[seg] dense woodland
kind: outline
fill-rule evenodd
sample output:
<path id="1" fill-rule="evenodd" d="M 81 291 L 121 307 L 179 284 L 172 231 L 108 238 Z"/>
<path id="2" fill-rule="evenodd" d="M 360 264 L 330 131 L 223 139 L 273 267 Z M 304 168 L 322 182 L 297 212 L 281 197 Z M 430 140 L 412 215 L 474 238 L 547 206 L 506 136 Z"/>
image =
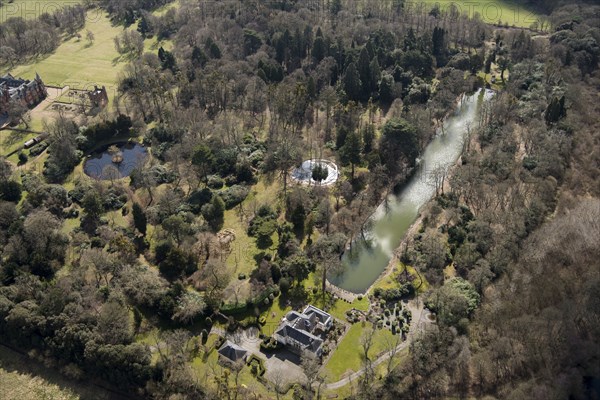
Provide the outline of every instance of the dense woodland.
<path id="1" fill-rule="evenodd" d="M 459 14 L 454 8 L 403 7 L 403 1 L 366 1 L 360 10 L 353 1 L 206 2 L 184 1 L 158 16 L 151 12 L 167 1 L 100 1 L 115 23 L 131 27 L 114 40 L 117 51 L 131 60 L 121 75 L 114 115 L 77 123 L 61 115 L 45 125 L 51 139 L 31 152 L 48 152 L 43 171 L 18 172 L 6 159 L 0 163 L 0 339 L 74 378 L 93 377 L 145 398 L 235 398 L 238 388 L 225 385 L 215 392 L 199 385 L 187 363 L 189 337 L 223 316 L 234 330 L 239 324 L 232 316 L 239 310 L 259 310 L 275 292 L 303 298 L 302 282 L 314 271 L 325 292 L 325 276 L 340 267 L 340 256 L 349 240 L 359 233 L 377 205 L 416 171 L 417 159 L 461 94 L 487 86 L 480 72 L 497 71 L 497 93 L 481 114 L 482 129 L 474 129 L 460 162 L 422 213 L 420 231 L 398 250 L 401 260 L 421 272 L 433 286 L 422 301 L 438 315 L 436 327 L 414 341 L 401 365 L 379 379 L 366 373 L 352 398 L 435 398 L 578 399 L 599 398 L 600 356 L 600 268 L 599 107 L 600 7 L 542 2 L 552 27 L 548 32 L 493 27 Z M 55 50 L 63 35 L 75 35 L 85 23 L 83 5 L 29 22 L 13 18 L 0 25 L 0 62 L 12 65 Z M 75 178 L 69 190 L 65 184 L 78 164 L 98 144 L 117 137 L 138 137 L 153 150 L 149 165 L 134 171 L 130 179 L 99 181 Z M 256 258 L 249 295 L 233 302 L 228 287 L 232 277 L 216 235 L 223 228 L 225 210 L 236 210 L 259 249 L 268 249 L 276 236 L 277 252 Z M 333 187 L 303 187 L 289 183 L 289 170 L 308 157 L 335 157 L 346 177 Z M 149 347 L 133 340 L 145 319 L 166 327 L 158 362 L 152 363 Z M 258 181 L 281 182 L 275 204 L 243 204 Z M 143 39 L 154 36 L 173 44 L 145 53 Z M 117 210 L 130 222 L 127 228 L 113 226 L 106 213 Z M 310 383 L 293 393 L 296 398 L 316 398 Z M 456 277 L 445 280 L 444 269 L 452 264 Z M 75 218 L 78 226 L 67 234 L 63 227 Z"/>

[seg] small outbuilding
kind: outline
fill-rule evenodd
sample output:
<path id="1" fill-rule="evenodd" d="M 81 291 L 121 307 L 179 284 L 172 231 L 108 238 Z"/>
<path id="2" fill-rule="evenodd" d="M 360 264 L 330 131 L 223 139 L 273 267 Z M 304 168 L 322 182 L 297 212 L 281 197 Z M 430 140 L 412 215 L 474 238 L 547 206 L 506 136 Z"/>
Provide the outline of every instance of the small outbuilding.
<path id="1" fill-rule="evenodd" d="M 246 350 L 232 342 L 228 340 L 218 349 L 219 359 L 221 362 L 230 363 L 235 363 L 239 361 L 245 361 L 248 354 L 247 350 Z"/>

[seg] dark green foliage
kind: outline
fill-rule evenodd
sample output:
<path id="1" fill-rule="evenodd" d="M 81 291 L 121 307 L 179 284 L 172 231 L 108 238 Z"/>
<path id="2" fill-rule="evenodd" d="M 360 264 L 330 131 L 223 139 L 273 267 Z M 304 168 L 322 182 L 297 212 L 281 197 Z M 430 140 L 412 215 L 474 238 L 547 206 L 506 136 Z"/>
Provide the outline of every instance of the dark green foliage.
<path id="1" fill-rule="evenodd" d="M 267 83 L 272 83 L 281 82 L 284 77 L 284 72 L 282 66 L 270 60 L 267 62 L 263 62 L 261 59 L 258 64 L 258 76 L 262 79 Z"/>
<path id="2" fill-rule="evenodd" d="M 29 155 L 33 157 L 35 157 L 41 154 L 42 153 L 49 147 L 49 143 L 45 142 L 41 142 L 43 143 L 39 143 L 32 147 L 29 151 Z"/>
<path id="3" fill-rule="evenodd" d="M 418 50 L 410 50 L 402 54 L 400 62 L 401 67 L 405 70 L 413 72 L 416 75 L 423 77 L 428 77 L 432 75 L 433 71 L 433 66 L 432 59 L 431 55 L 422 51 Z"/>
<path id="4" fill-rule="evenodd" d="M 192 163 L 198 170 L 199 175 L 204 179 L 205 183 L 208 183 L 208 175 L 213 171 L 216 159 L 213 152 L 208 146 L 204 145 L 198 145 L 194 150 L 192 158 Z"/>
<path id="5" fill-rule="evenodd" d="M 146 235 L 147 225 L 147 219 L 144 211 L 138 202 L 134 202 L 132 208 L 132 213 L 135 227 L 142 235 Z"/>
<path id="6" fill-rule="evenodd" d="M 255 237 L 264 239 L 269 238 L 276 231 L 277 225 L 277 216 L 271 209 L 268 205 L 264 205 L 259 208 L 255 217 L 250 221 L 248 229 L 248 234 Z"/>
<path id="7" fill-rule="evenodd" d="M 239 154 L 239 150 L 234 147 L 226 148 L 220 147 L 214 151 L 215 158 L 214 165 L 214 170 L 219 173 L 222 177 L 226 177 L 228 175 L 236 173 L 236 166 Z"/>
<path id="8" fill-rule="evenodd" d="M 290 221 L 293 225 L 294 229 L 300 236 L 304 234 L 305 223 L 306 217 L 306 211 L 304 205 L 299 202 L 293 210 L 290 217 Z"/>
<path id="9" fill-rule="evenodd" d="M 361 138 L 358 132 L 354 131 L 349 133 L 343 146 L 340 150 L 340 156 L 341 160 L 344 165 L 351 164 L 351 179 L 354 179 L 355 166 L 361 163 L 362 159 L 361 155 L 362 151 L 362 147 Z"/>
<path id="10" fill-rule="evenodd" d="M 120 114 L 115 120 L 103 122 L 92 126 L 83 131 L 84 141 L 78 141 L 78 148 L 83 151 L 88 151 L 94 147 L 98 142 L 105 141 L 114 137 L 124 137 L 129 135 L 132 124 L 131 118 L 125 115 Z"/>
<path id="11" fill-rule="evenodd" d="M 343 81 L 344 90 L 349 100 L 357 101 L 361 99 L 361 83 L 358 71 L 354 63 L 350 63 L 350 64 L 346 70 Z"/>
<path id="12" fill-rule="evenodd" d="M 149 34 L 152 30 L 150 24 L 148 23 L 148 19 L 144 13 L 139 20 L 138 23 L 137 27 L 137 31 L 146 39 L 148 32 Z"/>
<path id="13" fill-rule="evenodd" d="M 361 49 L 358 60 L 357 66 L 357 70 L 359 75 L 360 82 L 360 100 L 365 101 L 369 98 L 371 91 L 371 83 L 372 79 L 370 62 L 371 60 L 369 53 L 366 46 Z"/>
<path id="14" fill-rule="evenodd" d="M 18 182 L 10 180 L 0 182 L 0 200 L 18 203 L 20 201 L 22 193 L 22 186 Z"/>
<path id="15" fill-rule="evenodd" d="M 202 49 L 196 46 L 194 46 L 192 52 L 191 58 L 192 62 L 192 65 L 196 68 L 202 68 L 207 63 L 208 59 L 208 58 Z"/>
<path id="16" fill-rule="evenodd" d="M 219 47 L 214 41 L 213 39 L 209 37 L 206 41 L 205 46 L 205 48 L 211 58 L 216 59 L 220 59 L 222 55 L 221 51 Z"/>
<path id="17" fill-rule="evenodd" d="M 82 206 L 87 217 L 93 220 L 97 220 L 105 211 L 104 207 L 103 202 L 99 194 L 95 191 L 91 191 L 86 193 L 82 200 Z"/>
<path id="18" fill-rule="evenodd" d="M 201 211 L 202 214 L 211 229 L 215 232 L 219 231 L 222 228 L 224 220 L 225 204 L 223 200 L 220 196 L 213 196 L 211 202 L 202 206 Z"/>
<path id="19" fill-rule="evenodd" d="M 226 189 L 219 193 L 219 195 L 223 200 L 226 209 L 230 209 L 236 206 L 241 203 L 245 200 L 249 193 L 248 187 L 241 185 L 235 185 Z"/>
<path id="20" fill-rule="evenodd" d="M 362 134 L 362 138 L 364 155 L 370 153 L 373 149 L 373 145 L 375 138 L 375 126 L 372 124 L 369 124 L 365 125 L 361 132 Z"/>
<path id="21" fill-rule="evenodd" d="M 182 249 L 174 247 L 170 247 L 164 255 L 165 248 L 163 247 L 160 255 L 165 258 L 159 263 L 159 270 L 164 277 L 170 280 L 174 280 L 182 277 L 191 275 L 197 268 L 197 263 L 198 261 L 195 255 Z M 158 250 L 157 255 L 158 257 Z"/>
<path id="22" fill-rule="evenodd" d="M 342 9 L 342 1 L 340 0 L 332 0 L 332 2 L 330 4 L 330 11 L 333 16 L 336 16 Z"/>
<path id="23" fill-rule="evenodd" d="M 216 175 L 211 175 L 210 177 L 209 175 L 207 186 L 211 189 L 217 190 L 223 188 L 224 184 L 224 180 L 220 177 Z"/>
<path id="24" fill-rule="evenodd" d="M 28 156 L 23 152 L 19 152 L 18 155 L 18 165 L 22 165 L 27 163 L 28 159 Z"/>
<path id="25" fill-rule="evenodd" d="M 471 70 L 471 58 L 472 57 L 467 54 L 463 53 L 458 53 L 452 57 L 448 63 L 448 67 L 454 68 L 458 69 L 462 71 L 467 71 Z"/>
<path id="26" fill-rule="evenodd" d="M 312 179 L 317 182 L 321 182 L 327 178 L 328 176 L 328 169 L 327 167 L 320 164 L 317 164 L 313 167 L 312 172 Z"/>
<path id="27" fill-rule="evenodd" d="M 394 93 L 393 88 L 394 84 L 394 80 L 392 76 L 386 72 L 387 73 L 383 73 L 381 79 L 378 84 L 379 86 L 379 98 L 382 103 L 388 105 L 392 103 L 394 99 Z"/>
<path id="28" fill-rule="evenodd" d="M 192 192 L 188 199 L 187 198 L 187 203 L 191 205 L 192 209 L 195 213 L 199 213 L 202 207 L 210 202 L 213 196 L 212 190 L 205 188 L 200 190 Z"/>
<path id="29" fill-rule="evenodd" d="M 314 264 L 308 259 L 306 255 L 302 254 L 297 254 L 290 257 L 285 260 L 282 266 L 282 272 L 287 276 L 294 280 L 299 284 L 308 277 L 309 273 L 314 270 Z M 283 277 L 280 281 L 280 287 L 283 280 Z M 283 288 L 281 288 L 283 293 Z"/>
<path id="30" fill-rule="evenodd" d="M 237 182 L 244 183 L 253 184 L 256 180 L 254 176 L 254 172 L 251 164 L 248 159 L 243 159 L 236 164 L 235 171 L 235 177 Z"/>
<path id="31" fill-rule="evenodd" d="M 254 234 L 257 239 L 257 246 L 261 249 L 265 249 L 271 246 L 273 242 L 271 238 L 277 229 L 277 224 L 276 220 L 268 219 L 269 220 L 264 220 L 259 224 L 255 227 Z"/>
<path id="32" fill-rule="evenodd" d="M 126 203 L 128 199 L 126 194 L 113 188 L 108 191 L 102 196 L 102 204 L 105 211 L 112 211 L 121 209 Z"/>
<path id="33" fill-rule="evenodd" d="M 160 62 L 161 60 L 162 69 L 164 70 L 169 69 L 172 73 L 176 73 L 178 69 L 177 68 L 177 63 L 175 57 L 171 52 L 166 50 L 162 47 L 160 47 L 158 51 L 158 55 Z"/>
<path id="34" fill-rule="evenodd" d="M 315 63 L 318 63 L 327 55 L 328 51 L 324 38 L 321 36 L 317 36 L 313 42 L 312 57 Z"/>
<path id="35" fill-rule="evenodd" d="M 262 44 L 262 39 L 256 31 L 249 29 L 244 29 L 244 51 L 246 55 L 250 55 L 255 53 L 259 49 Z"/>
<path id="36" fill-rule="evenodd" d="M 559 100 L 555 95 L 550 102 L 545 112 L 545 119 L 547 124 L 551 125 L 556 123 L 563 118 L 566 117 L 565 96 L 563 95 Z"/>
<path id="37" fill-rule="evenodd" d="M 469 317 L 479 304 L 480 300 L 480 296 L 471 283 L 461 278 L 454 278 L 447 282 L 439 289 L 430 294 L 425 301 L 427 307 L 438 314 L 438 321 L 448 325 L 455 325 L 463 318 Z"/>
<path id="38" fill-rule="evenodd" d="M 442 67 L 446 64 L 447 60 L 447 49 L 446 32 L 443 28 L 435 27 L 432 33 L 432 54 L 436 59 L 436 63 L 438 67 Z"/>
<path id="39" fill-rule="evenodd" d="M 404 119 L 392 119 L 387 121 L 383 128 L 383 134 L 380 145 L 381 153 L 383 162 L 390 173 L 394 174 L 400 171 L 403 163 L 409 166 L 413 166 L 419 152 L 416 128 Z"/>

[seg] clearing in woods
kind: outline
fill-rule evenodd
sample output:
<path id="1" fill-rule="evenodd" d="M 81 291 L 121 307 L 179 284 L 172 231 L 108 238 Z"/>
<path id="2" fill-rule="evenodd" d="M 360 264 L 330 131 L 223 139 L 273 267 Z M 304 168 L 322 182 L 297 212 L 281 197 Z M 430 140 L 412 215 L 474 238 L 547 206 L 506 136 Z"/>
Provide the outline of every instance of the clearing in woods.
<path id="1" fill-rule="evenodd" d="M 431 8 L 437 3 L 441 10 L 446 10 L 452 5 L 456 6 L 458 10 L 461 14 L 467 13 L 472 18 L 476 12 L 480 15 L 482 20 L 487 23 L 494 24 L 501 23 L 510 26 L 529 28 L 533 24 L 539 21 L 540 16 L 517 1 L 507 0 L 411 0 L 407 0 L 405 7 L 417 8 L 421 6 Z"/>

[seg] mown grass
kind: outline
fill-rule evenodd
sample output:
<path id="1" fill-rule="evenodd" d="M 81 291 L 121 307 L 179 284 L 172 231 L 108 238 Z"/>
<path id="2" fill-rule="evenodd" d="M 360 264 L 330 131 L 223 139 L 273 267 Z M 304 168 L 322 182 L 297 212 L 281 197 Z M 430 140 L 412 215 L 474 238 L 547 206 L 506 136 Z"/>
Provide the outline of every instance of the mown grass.
<path id="1" fill-rule="evenodd" d="M 66 6 L 73 6 L 82 2 L 78 0 L 15 0 L 11 2 L 7 1 L 0 7 L 0 23 L 5 22 L 8 18 L 19 17 L 30 20 L 30 19 L 34 19 L 45 13 L 51 14 Z"/>
<path id="2" fill-rule="evenodd" d="M 343 338 L 336 348 L 333 354 L 325 366 L 325 370 L 329 382 L 335 382 L 341 379 L 344 375 L 360 370 L 363 365 L 363 359 L 361 340 L 365 332 L 372 326 L 369 322 L 364 325 L 360 323 L 353 324 L 347 333 Z M 387 350 L 388 343 L 395 343 L 396 338 L 388 328 L 374 331 L 372 346 L 369 352 L 369 356 L 371 360 L 375 359 L 382 353 Z"/>
<path id="3" fill-rule="evenodd" d="M 86 26 L 79 32 L 81 37 L 74 36 L 65 40 L 52 54 L 34 59 L 10 70 L 6 66 L 2 69 L 3 73 L 10 72 L 15 76 L 31 79 L 35 77 L 36 72 L 40 74 L 46 85 L 62 87 L 67 85 L 73 88 L 84 90 L 91 90 L 95 85 L 106 86 L 111 101 L 117 92 L 117 88 L 119 75 L 129 59 L 118 54 L 114 44 L 114 38 L 123 32 L 124 28 L 113 24 L 110 20 L 108 14 L 96 8 L 87 12 Z M 156 53 L 160 45 L 170 50 L 172 43 L 168 41 L 158 42 L 155 37 L 144 41 L 144 51 Z M 94 42 L 89 42 L 86 38 L 86 33 L 89 29 L 94 35 Z M 135 25 L 127 29 L 135 29 Z"/>
<path id="4" fill-rule="evenodd" d="M 462 14 L 467 13 L 471 18 L 477 12 L 484 22 L 492 24 L 502 23 L 512 26 L 528 28 L 535 22 L 539 20 L 540 16 L 517 1 L 507 0 L 484 0 L 480 1 L 462 0 L 408 0 L 404 6 L 416 9 L 421 6 L 428 10 L 434 7 L 437 3 L 441 10 L 448 10 L 451 5 L 456 6 L 457 10 Z"/>
<path id="5" fill-rule="evenodd" d="M 12 75 L 30 79 L 34 77 L 37 71 L 44 81 L 48 85 L 61 87 L 67 85 L 80 89 L 91 88 L 95 85 L 106 86 L 111 98 L 116 90 L 117 77 L 122 67 L 114 45 L 113 38 L 123 31 L 122 27 L 112 25 L 107 14 L 93 10 L 88 12 L 88 17 L 85 26 L 80 33 L 82 38 L 72 37 L 63 42 L 54 53 L 46 57 L 35 59 L 28 63 L 15 68 L 11 71 Z M 85 39 L 85 33 L 88 29 L 94 34 L 95 40 L 91 43 Z"/>

